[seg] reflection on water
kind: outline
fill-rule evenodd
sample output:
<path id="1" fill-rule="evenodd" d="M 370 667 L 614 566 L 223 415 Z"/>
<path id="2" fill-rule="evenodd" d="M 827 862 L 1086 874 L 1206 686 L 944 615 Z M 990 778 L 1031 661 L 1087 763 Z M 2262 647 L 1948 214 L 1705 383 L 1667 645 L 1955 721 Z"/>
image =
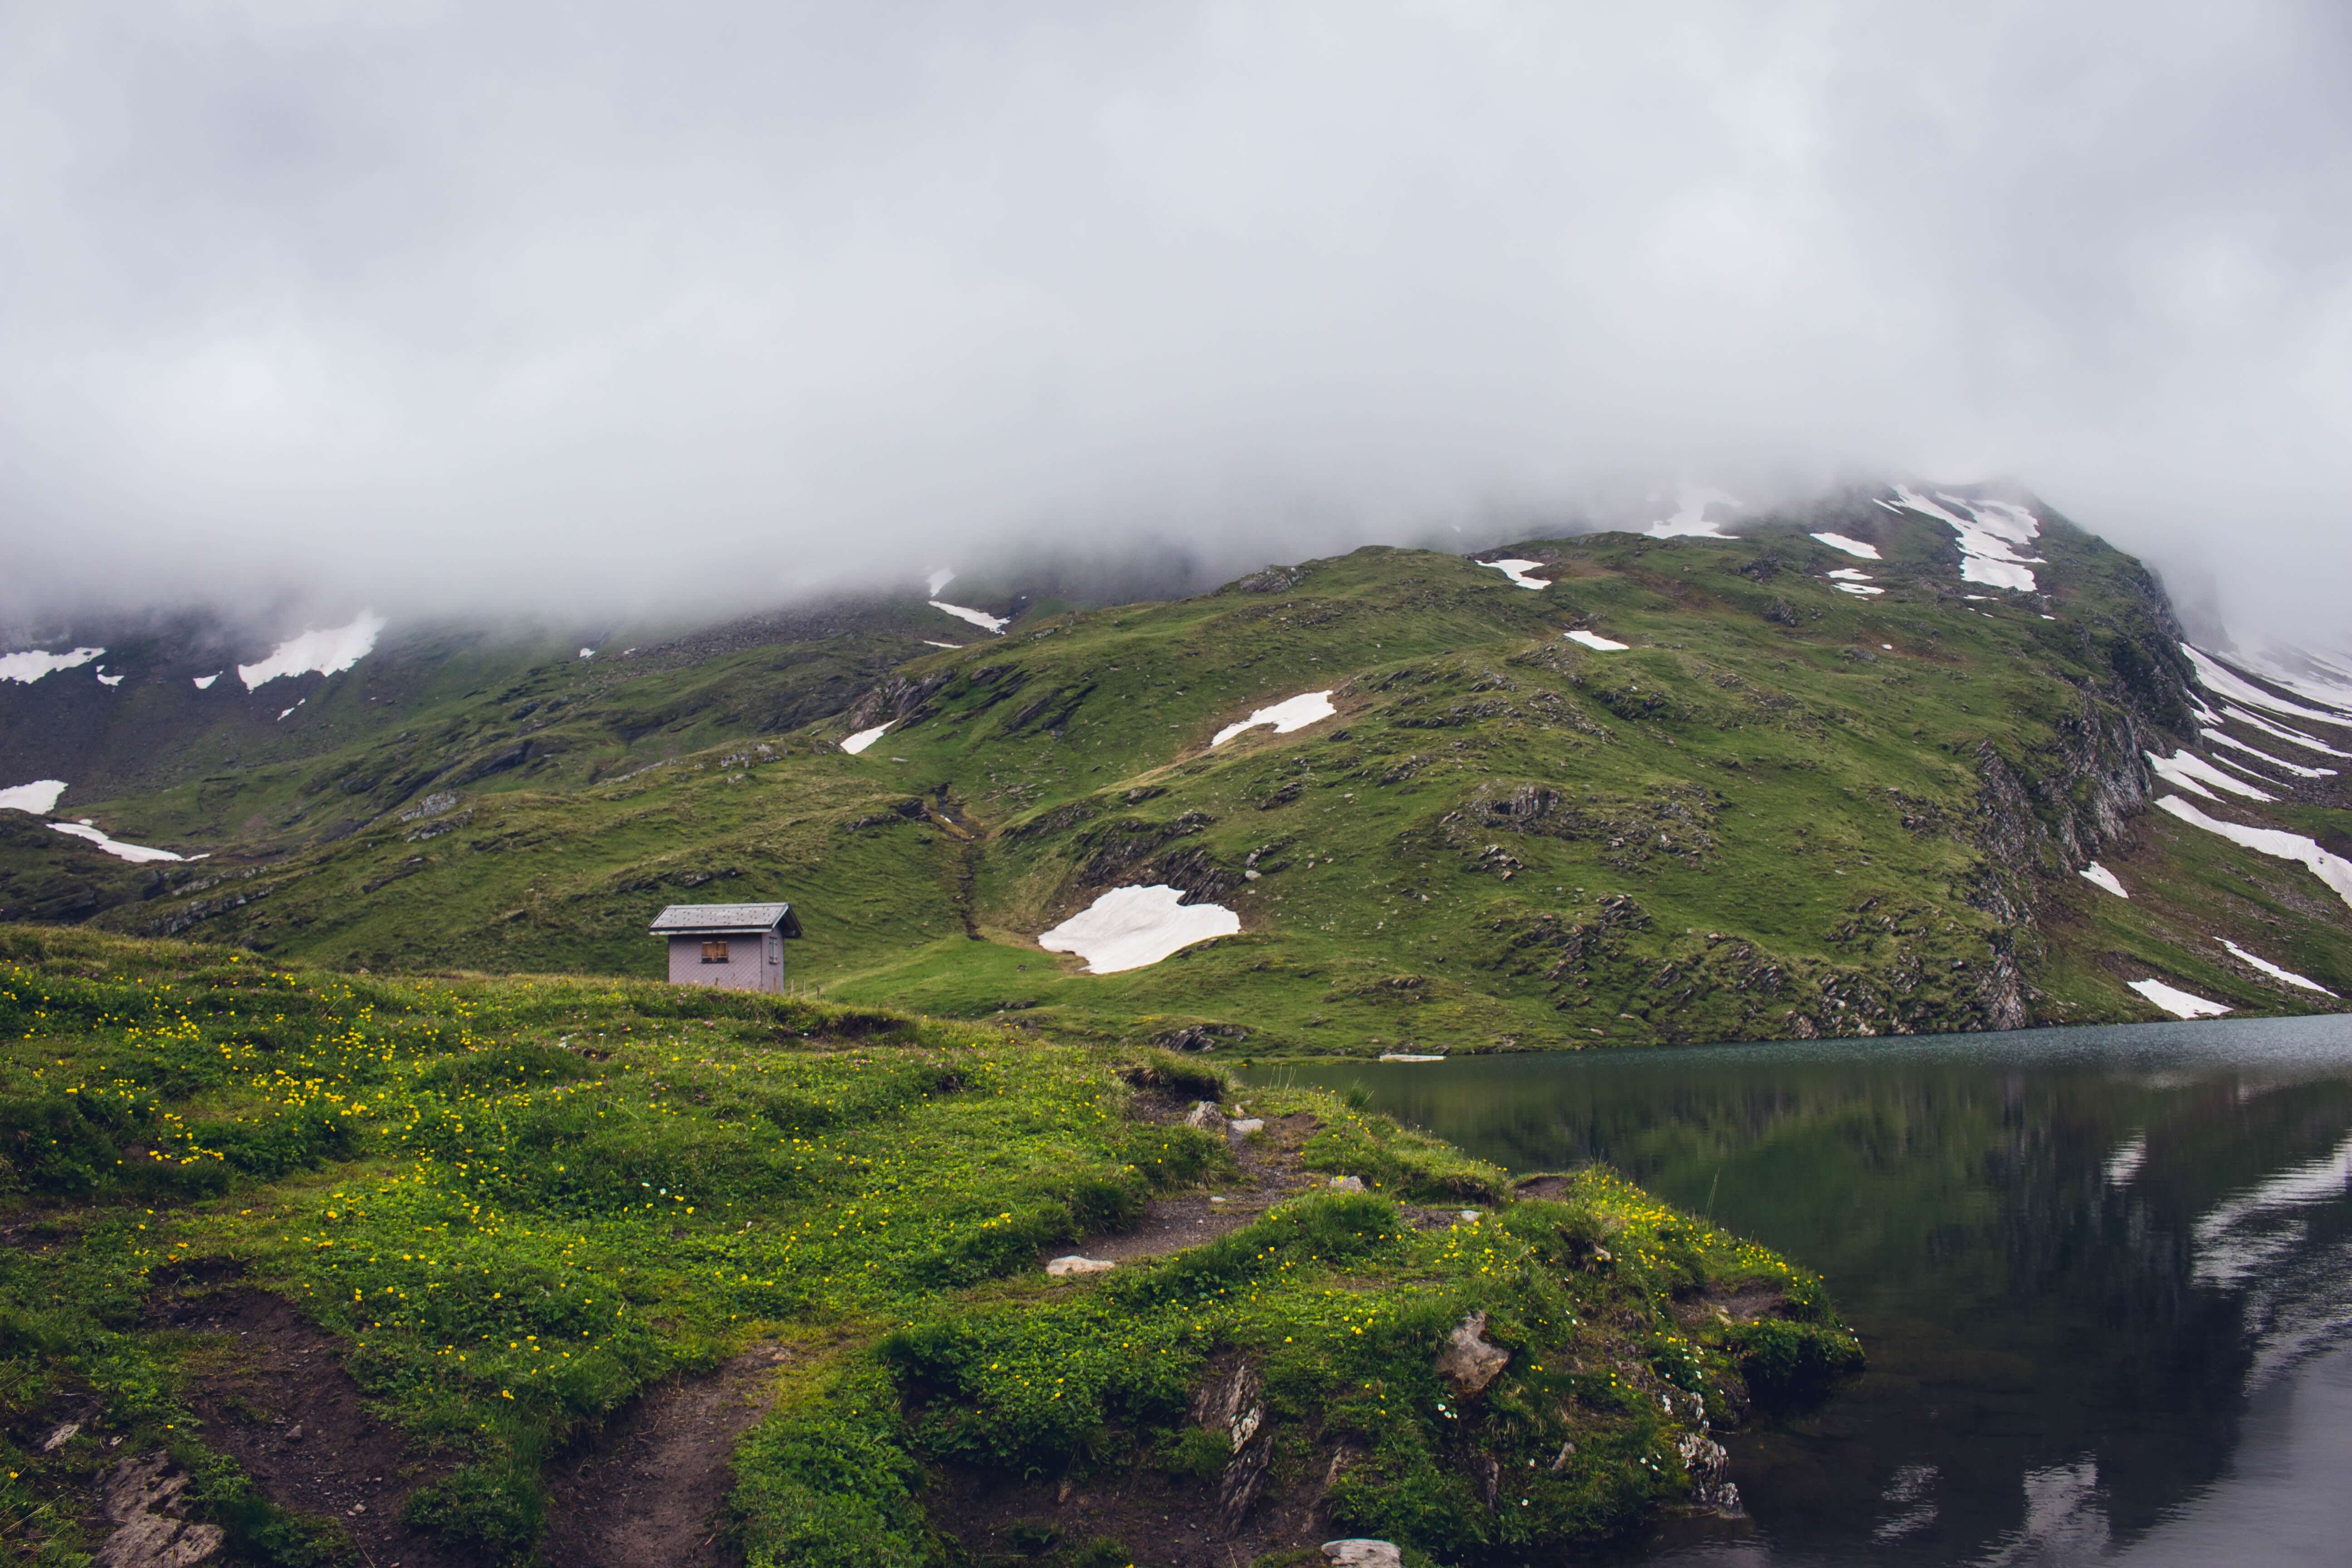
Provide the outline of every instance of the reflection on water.
<path id="1" fill-rule="evenodd" d="M 1653 1560 L 1693 1563 L 1970 1563 L 1990 1564 L 2352 1561 L 2352 1493 L 2340 1465 L 2352 1447 L 2352 1018 L 2312 1017 L 1947 1037 L 1480 1058 L 1430 1064 L 1281 1064 L 1255 1073 L 1372 1092 L 1373 1105 L 1520 1172 L 1607 1161 L 1672 1201 L 1756 1237 L 1822 1273 L 1872 1354 L 1871 1370 L 1814 1413 L 1731 1443 L 1749 1521 L 1687 1528 L 1651 1544 Z"/>

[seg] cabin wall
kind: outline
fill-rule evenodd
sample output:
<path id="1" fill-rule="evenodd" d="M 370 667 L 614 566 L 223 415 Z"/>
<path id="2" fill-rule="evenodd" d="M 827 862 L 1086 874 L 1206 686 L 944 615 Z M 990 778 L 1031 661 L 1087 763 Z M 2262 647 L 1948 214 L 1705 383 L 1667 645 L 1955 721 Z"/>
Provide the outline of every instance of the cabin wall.
<path id="1" fill-rule="evenodd" d="M 671 984 L 780 993 L 783 990 L 782 940 L 780 932 L 733 934 L 721 938 L 672 935 L 669 941 L 668 978 Z M 727 961 L 709 963 L 702 958 L 705 942 L 723 939 L 730 948 Z"/>

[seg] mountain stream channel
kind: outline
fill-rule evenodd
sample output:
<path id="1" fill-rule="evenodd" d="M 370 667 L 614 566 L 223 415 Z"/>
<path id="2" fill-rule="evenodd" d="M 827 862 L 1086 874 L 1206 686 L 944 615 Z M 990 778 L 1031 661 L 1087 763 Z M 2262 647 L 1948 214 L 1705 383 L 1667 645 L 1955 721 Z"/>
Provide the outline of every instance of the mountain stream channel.
<path id="1" fill-rule="evenodd" d="M 1725 1434 L 1748 1518 L 1675 1521 L 1629 1552 L 1627 1561 L 1672 1565 L 2032 1564 L 2352 1562 L 2352 1016 L 1465 1058 L 1429 1063 L 1262 1063 L 1244 1076 L 1367 1090 L 1370 1105 L 1520 1173 L 1606 1162 L 1656 1194 L 1818 1270 L 1864 1343 L 1869 1367 L 1819 1405 Z"/>

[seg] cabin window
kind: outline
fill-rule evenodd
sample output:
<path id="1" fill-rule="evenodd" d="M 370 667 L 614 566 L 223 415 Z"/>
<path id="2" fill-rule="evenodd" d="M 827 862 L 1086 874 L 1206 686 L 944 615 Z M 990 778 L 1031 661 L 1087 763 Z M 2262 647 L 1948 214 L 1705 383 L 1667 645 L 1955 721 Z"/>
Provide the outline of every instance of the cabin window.
<path id="1" fill-rule="evenodd" d="M 724 940 L 704 941 L 701 944 L 701 961 L 705 963 L 725 963 L 729 962 L 729 942 Z"/>

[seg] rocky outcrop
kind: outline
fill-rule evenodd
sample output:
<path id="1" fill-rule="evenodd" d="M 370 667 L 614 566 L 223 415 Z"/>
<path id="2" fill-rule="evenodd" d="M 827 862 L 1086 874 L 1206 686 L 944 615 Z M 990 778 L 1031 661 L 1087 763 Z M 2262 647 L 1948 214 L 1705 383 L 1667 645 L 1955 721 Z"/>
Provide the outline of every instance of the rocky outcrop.
<path id="1" fill-rule="evenodd" d="M 215 1559 L 224 1542 L 220 1528 L 187 1520 L 185 1492 L 189 1477 L 175 1471 L 168 1456 L 160 1451 L 124 1459 L 107 1479 L 104 1500 L 105 1513 L 115 1528 L 91 1560 L 93 1568 L 192 1568 Z"/>

